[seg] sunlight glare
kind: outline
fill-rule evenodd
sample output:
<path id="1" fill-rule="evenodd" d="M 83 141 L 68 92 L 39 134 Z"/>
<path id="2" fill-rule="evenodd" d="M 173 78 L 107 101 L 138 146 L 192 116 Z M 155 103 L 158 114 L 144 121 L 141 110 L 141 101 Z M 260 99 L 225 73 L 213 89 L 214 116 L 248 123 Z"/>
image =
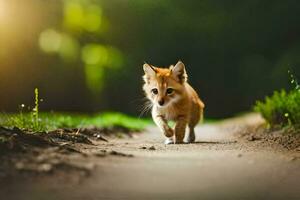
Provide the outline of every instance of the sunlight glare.
<path id="1" fill-rule="evenodd" d="M 5 19 L 7 14 L 7 9 L 6 11 L 7 8 L 4 2 L 4 0 L 0 0 L 0 24 L 2 24 L 3 23 Z"/>

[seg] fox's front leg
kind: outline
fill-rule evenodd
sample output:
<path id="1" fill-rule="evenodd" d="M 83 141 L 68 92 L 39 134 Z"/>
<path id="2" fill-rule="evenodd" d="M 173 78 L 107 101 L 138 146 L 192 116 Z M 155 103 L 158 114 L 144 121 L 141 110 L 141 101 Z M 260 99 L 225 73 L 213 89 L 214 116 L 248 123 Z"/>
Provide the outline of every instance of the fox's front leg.
<path id="1" fill-rule="evenodd" d="M 175 128 L 175 144 L 178 144 L 183 143 L 184 135 L 185 137 L 185 132 L 187 124 L 187 118 L 184 116 L 179 116 L 176 121 Z"/>
<path id="2" fill-rule="evenodd" d="M 172 128 L 170 127 L 169 126 L 166 119 L 161 115 L 152 115 L 153 119 L 156 124 L 168 139 L 165 142 L 165 144 L 170 144 L 174 143 L 173 140 L 174 132 Z"/>

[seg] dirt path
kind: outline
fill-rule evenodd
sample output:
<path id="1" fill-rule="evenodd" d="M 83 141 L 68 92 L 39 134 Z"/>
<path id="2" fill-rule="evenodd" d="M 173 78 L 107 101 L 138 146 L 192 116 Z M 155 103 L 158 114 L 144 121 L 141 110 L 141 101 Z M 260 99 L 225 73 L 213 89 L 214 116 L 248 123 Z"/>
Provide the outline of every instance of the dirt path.
<path id="1" fill-rule="evenodd" d="M 88 153 L 106 150 L 109 151 L 113 150 L 134 155 L 133 157 L 127 157 L 117 156 L 82 158 L 84 162 L 97 165 L 92 173 L 86 178 L 80 178 L 73 172 L 42 176 L 31 178 L 21 178 L 7 181 L 1 185 L 0 194 L 0 199 L 20 199 L 24 200 L 47 199 L 81 199 L 85 200 L 102 199 L 200 199 L 287 199 L 300 199 L 300 168 L 299 151 L 291 151 L 266 145 L 260 140 L 246 140 L 240 137 L 245 128 L 260 123 L 261 119 L 254 114 L 246 117 L 228 120 L 221 123 L 204 125 L 197 128 L 197 143 L 193 144 L 173 145 L 164 145 L 162 136 L 156 127 L 150 127 L 146 133 L 132 139 L 111 139 L 109 143 L 99 142 L 94 147 L 82 147 L 82 150 Z"/>

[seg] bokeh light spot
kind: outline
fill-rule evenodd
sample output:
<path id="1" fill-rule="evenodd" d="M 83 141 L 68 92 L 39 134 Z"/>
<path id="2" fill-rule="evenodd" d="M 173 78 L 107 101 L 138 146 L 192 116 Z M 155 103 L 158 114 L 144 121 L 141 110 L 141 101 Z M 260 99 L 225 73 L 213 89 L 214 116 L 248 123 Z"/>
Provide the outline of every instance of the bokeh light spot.
<path id="1" fill-rule="evenodd" d="M 92 92 L 96 94 L 96 93 L 101 92 L 102 87 L 103 89 L 103 84 L 104 68 L 98 65 L 86 65 L 85 68 L 86 86 L 87 84 L 88 89 Z"/>
<path id="2" fill-rule="evenodd" d="M 85 18 L 85 29 L 90 32 L 95 32 L 99 30 L 101 26 L 102 19 L 101 17 L 102 11 L 99 6 L 91 5 L 87 10 L 87 12 Z"/>
<path id="3" fill-rule="evenodd" d="M 99 5 L 93 4 L 92 3 L 88 1 L 83 1 L 68 0 L 64 1 L 64 26 L 71 30 L 78 31 L 84 30 L 90 32 L 98 32 L 100 29 L 102 22 L 102 11 Z"/>
<path id="4" fill-rule="evenodd" d="M 56 31 L 52 29 L 48 29 L 44 31 L 40 34 L 39 41 L 39 45 L 42 50 L 47 53 L 53 53 L 58 51 L 61 45 L 61 34 Z"/>
<path id="5" fill-rule="evenodd" d="M 79 50 L 79 45 L 76 39 L 69 35 L 64 33 L 59 33 L 58 31 L 51 29 L 47 29 L 40 34 L 39 41 L 39 45 L 41 49 L 42 50 L 47 53 L 56 53 L 66 61 L 73 61 L 77 58 Z"/>
<path id="6" fill-rule="evenodd" d="M 80 29 L 82 24 L 84 23 L 84 11 L 82 6 L 78 1 L 74 1 L 66 0 L 68 1 L 64 1 L 64 25 L 69 28 L 72 29 Z"/>
<path id="7" fill-rule="evenodd" d="M 85 45 L 82 49 L 82 60 L 85 64 L 92 65 L 100 65 L 102 66 L 107 64 L 108 57 L 108 53 L 106 48 L 104 46 L 97 44 L 87 44 L 89 45 Z"/>

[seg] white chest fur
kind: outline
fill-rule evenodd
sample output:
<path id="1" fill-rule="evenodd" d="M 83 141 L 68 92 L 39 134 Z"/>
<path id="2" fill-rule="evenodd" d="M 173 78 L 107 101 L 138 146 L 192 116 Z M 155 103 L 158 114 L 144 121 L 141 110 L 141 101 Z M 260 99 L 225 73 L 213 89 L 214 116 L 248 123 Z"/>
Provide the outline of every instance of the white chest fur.
<path id="1" fill-rule="evenodd" d="M 159 107 L 154 105 L 152 111 L 152 115 L 155 116 L 159 115 L 163 116 L 166 120 L 175 120 L 177 118 L 177 114 L 175 110 L 172 106 L 172 105 L 165 106 L 163 107 Z"/>

